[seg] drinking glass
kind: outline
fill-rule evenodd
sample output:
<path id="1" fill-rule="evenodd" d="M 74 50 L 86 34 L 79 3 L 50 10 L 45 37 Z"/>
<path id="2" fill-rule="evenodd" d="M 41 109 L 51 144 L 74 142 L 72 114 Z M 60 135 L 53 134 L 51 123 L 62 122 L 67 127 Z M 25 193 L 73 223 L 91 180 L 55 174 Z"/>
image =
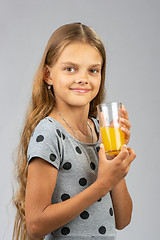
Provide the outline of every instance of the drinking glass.
<path id="1" fill-rule="evenodd" d="M 121 130 L 122 125 L 121 124 L 119 120 L 122 115 L 122 110 L 121 112 L 122 107 L 122 103 L 114 102 L 109 102 L 111 103 L 106 103 L 100 104 L 97 106 L 99 121 L 100 130 L 101 134 L 101 139 L 104 145 L 105 151 L 107 155 L 118 155 L 119 151 L 120 152 L 122 145 L 126 144 L 125 143 L 125 135 Z"/>

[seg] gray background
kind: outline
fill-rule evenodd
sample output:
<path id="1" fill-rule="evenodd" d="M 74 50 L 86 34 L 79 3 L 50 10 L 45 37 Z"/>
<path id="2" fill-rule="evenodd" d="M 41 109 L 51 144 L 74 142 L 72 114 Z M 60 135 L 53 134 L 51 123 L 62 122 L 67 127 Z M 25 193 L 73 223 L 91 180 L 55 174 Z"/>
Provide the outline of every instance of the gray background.
<path id="1" fill-rule="evenodd" d="M 78 21 L 88 25 L 96 30 L 104 43 L 107 53 L 107 101 L 117 100 L 123 102 L 128 111 L 132 125 L 130 146 L 135 150 L 137 157 L 130 169 L 127 179 L 128 187 L 133 199 L 134 207 L 132 222 L 128 227 L 121 231 L 117 231 L 117 240 L 141 240 L 160 239 L 159 224 L 160 207 L 159 168 L 160 168 L 159 151 L 160 147 L 159 142 L 160 131 L 159 122 L 160 117 L 159 108 L 160 99 L 159 95 L 160 61 L 160 1 L 156 0 L 117 0 L 113 1 L 107 0 L 82 0 L 78 1 L 74 0 L 60 0 L 56 1 L 52 0 L 0 0 L 0 110 L 1 114 L 0 123 L 0 190 L 1 194 L 0 201 L 0 239 L 5 240 L 11 239 L 15 212 L 12 206 L 9 202 L 12 195 L 13 171 L 13 165 L 12 154 L 19 141 L 19 137 L 23 124 L 27 103 L 30 97 L 31 91 L 32 79 L 41 58 L 43 51 L 50 36 L 55 29 L 63 24 Z"/>

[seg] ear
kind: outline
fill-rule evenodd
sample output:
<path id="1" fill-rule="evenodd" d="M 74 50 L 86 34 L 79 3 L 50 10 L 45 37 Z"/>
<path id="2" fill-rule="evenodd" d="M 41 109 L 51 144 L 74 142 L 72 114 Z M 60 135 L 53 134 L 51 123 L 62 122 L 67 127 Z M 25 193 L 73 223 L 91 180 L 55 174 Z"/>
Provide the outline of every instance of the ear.
<path id="1" fill-rule="evenodd" d="M 53 84 L 52 79 L 50 76 L 50 67 L 46 65 L 44 68 L 44 77 L 43 75 L 44 80 L 48 85 L 52 85 Z"/>

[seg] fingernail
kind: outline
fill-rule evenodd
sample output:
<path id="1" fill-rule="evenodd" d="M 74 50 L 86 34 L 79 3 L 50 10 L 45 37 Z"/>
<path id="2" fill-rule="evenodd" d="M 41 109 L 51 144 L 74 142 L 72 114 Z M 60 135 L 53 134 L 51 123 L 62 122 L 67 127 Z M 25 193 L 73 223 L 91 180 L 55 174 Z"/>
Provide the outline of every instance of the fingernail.
<path id="1" fill-rule="evenodd" d="M 125 144 L 121 147 L 123 147 L 123 146 L 127 148 L 127 145 Z"/>
<path id="2" fill-rule="evenodd" d="M 102 142 L 100 145 L 101 150 L 103 147 L 104 149 L 104 146 Z"/>

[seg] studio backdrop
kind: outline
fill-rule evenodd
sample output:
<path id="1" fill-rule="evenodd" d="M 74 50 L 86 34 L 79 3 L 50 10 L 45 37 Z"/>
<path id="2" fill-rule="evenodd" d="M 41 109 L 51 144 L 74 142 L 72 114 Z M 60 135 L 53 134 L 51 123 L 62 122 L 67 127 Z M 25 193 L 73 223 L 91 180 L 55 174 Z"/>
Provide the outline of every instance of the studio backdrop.
<path id="1" fill-rule="evenodd" d="M 106 83 L 106 101 L 119 101 L 124 104 L 129 114 L 130 120 L 132 124 L 130 146 L 134 149 L 137 155 L 136 159 L 131 166 L 129 173 L 126 179 L 129 191 L 132 197 L 134 206 L 132 220 L 129 226 L 121 231 L 117 231 L 117 240 L 141 240 L 160 239 L 159 224 L 160 204 L 159 178 L 160 166 L 159 154 L 160 123 L 160 69 L 160 1 L 156 0 L 116 0 L 112 1 L 108 0 L 82 0 L 78 1 L 72 0 L 61 0 L 57 1 L 53 0 L 0 0 L 0 117 L 0 190 L 1 194 L 0 201 L 0 239 L 5 240 L 11 239 L 13 228 L 15 214 L 15 210 L 10 202 L 12 197 L 14 180 L 13 172 L 13 159 L 15 150 L 19 142 L 19 137 L 23 126 L 27 104 L 31 95 L 32 81 L 48 39 L 54 30 L 64 24 L 74 22 L 81 22 L 93 28 L 100 36 L 105 46 L 107 54 Z"/>

